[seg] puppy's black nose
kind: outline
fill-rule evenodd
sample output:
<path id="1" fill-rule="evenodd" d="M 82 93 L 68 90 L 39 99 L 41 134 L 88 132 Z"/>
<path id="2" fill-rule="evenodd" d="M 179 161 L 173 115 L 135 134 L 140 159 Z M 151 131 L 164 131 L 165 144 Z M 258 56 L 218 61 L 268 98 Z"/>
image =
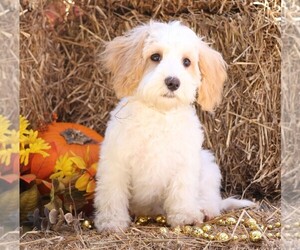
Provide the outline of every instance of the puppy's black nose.
<path id="1" fill-rule="evenodd" d="M 167 87 L 169 90 L 174 91 L 178 89 L 180 85 L 180 80 L 176 77 L 169 77 L 165 78 L 165 83 Z"/>

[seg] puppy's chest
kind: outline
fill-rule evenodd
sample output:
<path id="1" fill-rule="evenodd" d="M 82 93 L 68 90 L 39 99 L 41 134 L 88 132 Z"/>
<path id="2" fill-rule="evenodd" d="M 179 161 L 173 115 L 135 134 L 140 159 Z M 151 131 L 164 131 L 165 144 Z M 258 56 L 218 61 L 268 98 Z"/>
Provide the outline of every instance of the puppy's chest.
<path id="1" fill-rule="evenodd" d="M 199 152 L 202 142 L 202 132 L 200 128 L 200 122 L 189 114 L 170 114 L 166 115 L 151 113 L 139 113 L 132 116 L 127 127 L 128 144 L 127 147 L 130 164 L 135 169 L 143 170 L 145 174 L 149 171 L 157 171 L 157 174 L 168 174 L 164 172 L 174 171 L 177 167 L 182 166 L 189 157 L 195 153 Z"/>

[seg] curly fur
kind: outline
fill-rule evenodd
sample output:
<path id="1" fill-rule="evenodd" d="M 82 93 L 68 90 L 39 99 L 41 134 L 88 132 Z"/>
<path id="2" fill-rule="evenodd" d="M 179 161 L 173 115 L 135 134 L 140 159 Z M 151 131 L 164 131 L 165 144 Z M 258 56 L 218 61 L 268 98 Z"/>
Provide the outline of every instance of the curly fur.
<path id="1" fill-rule="evenodd" d="M 97 184 L 94 204 L 96 209 L 95 224 L 99 231 L 115 231 L 127 229 L 131 221 L 130 214 L 139 215 L 149 215 L 166 214 L 168 223 L 173 226 L 199 223 L 203 222 L 205 216 L 211 218 L 220 214 L 222 210 L 254 205 L 249 200 L 238 200 L 231 198 L 222 200 L 220 193 L 221 175 L 212 153 L 202 148 L 204 137 L 201 124 L 195 112 L 194 102 L 198 102 L 203 110 L 212 111 L 221 100 L 223 84 L 226 78 L 226 64 L 221 55 L 206 44 L 192 30 L 178 22 L 162 23 L 151 21 L 149 24 L 138 26 L 123 36 L 118 37 L 108 43 L 102 55 L 102 59 L 106 68 L 112 75 L 112 85 L 121 101 L 111 113 L 101 151 L 100 161 L 97 176 Z M 180 83 L 179 88 L 171 91 L 166 85 L 165 80 L 168 76 L 178 79 Z M 161 55 L 161 59 L 158 63 L 150 59 L 154 53 Z M 183 65 L 183 58 L 188 58 L 191 63 L 188 67 Z"/>

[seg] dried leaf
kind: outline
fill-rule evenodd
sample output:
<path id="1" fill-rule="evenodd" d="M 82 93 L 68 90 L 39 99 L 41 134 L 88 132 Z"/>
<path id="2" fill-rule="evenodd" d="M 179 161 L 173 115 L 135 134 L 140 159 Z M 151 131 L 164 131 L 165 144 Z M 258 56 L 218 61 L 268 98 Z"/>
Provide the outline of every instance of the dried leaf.
<path id="1" fill-rule="evenodd" d="M 20 194 L 20 217 L 21 221 L 27 220 L 26 219 L 29 213 L 34 211 L 37 207 L 39 198 L 40 195 L 36 184 L 29 189 L 25 191 Z"/>
<path id="2" fill-rule="evenodd" d="M 70 213 L 66 213 L 64 216 L 65 219 L 68 224 L 71 224 L 74 220 L 73 215 Z"/>
<path id="3" fill-rule="evenodd" d="M 20 175 L 20 179 L 24 180 L 25 182 L 29 183 L 36 179 L 36 176 L 33 174 L 26 174 L 21 176 Z"/>
<path id="4" fill-rule="evenodd" d="M 49 220 L 51 224 L 55 224 L 59 221 L 58 220 L 59 211 L 55 209 L 52 209 L 49 214 Z"/>
<path id="5" fill-rule="evenodd" d="M 39 212 L 39 210 L 40 209 L 36 208 L 33 213 L 33 226 L 37 228 L 37 229 L 41 229 L 41 220 Z"/>

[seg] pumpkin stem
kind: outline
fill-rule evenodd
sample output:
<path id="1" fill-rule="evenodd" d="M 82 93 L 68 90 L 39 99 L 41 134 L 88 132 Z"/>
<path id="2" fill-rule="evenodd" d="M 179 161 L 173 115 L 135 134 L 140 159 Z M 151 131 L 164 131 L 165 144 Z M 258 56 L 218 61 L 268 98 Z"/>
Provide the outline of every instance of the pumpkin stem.
<path id="1" fill-rule="evenodd" d="M 90 144 L 97 144 L 97 141 L 96 141 L 84 134 L 84 133 L 80 131 L 75 129 L 70 128 L 61 132 L 60 135 L 64 137 L 64 138 L 68 144 L 77 144 L 81 145 Z"/>

